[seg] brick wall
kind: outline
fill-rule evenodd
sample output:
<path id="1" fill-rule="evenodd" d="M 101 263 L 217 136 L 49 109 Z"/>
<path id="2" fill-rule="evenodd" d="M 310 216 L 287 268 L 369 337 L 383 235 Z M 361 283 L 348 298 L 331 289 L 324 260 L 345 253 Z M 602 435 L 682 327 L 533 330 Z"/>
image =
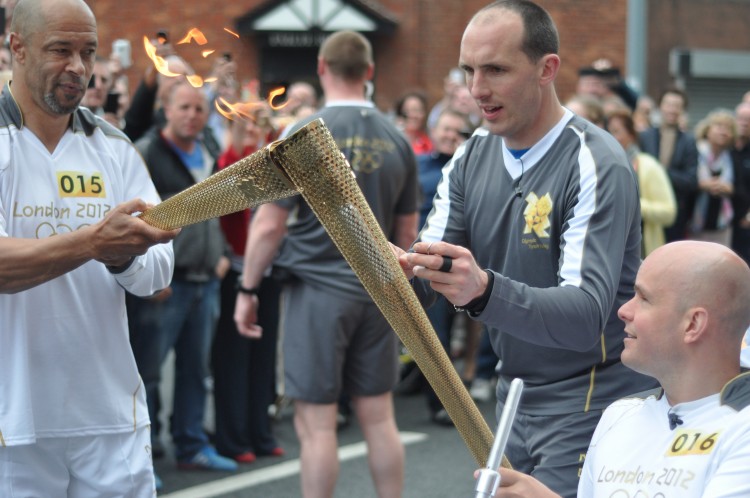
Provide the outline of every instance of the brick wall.
<path id="1" fill-rule="evenodd" d="M 399 18 L 399 26 L 392 35 L 375 36 L 376 70 L 376 103 L 383 109 L 388 109 L 400 94 L 409 88 L 422 88 L 428 91 L 431 101 L 438 101 L 442 94 L 442 79 L 457 62 L 462 31 L 471 15 L 486 4 L 487 0 L 380 0 L 382 4 Z M 239 64 L 239 77 L 244 80 L 256 76 L 259 69 L 259 50 L 255 39 L 249 37 L 239 40 L 224 32 L 223 27 L 234 29 L 234 20 L 259 6 L 265 0 L 246 0 L 231 2 L 219 2 L 208 0 L 131 0 L 124 2 L 117 0 L 88 0 L 98 20 L 101 52 L 108 56 L 112 41 L 118 38 L 128 38 L 133 46 L 134 66 L 128 73 L 133 90 L 148 62 L 144 52 L 142 40 L 144 35 L 153 36 L 158 29 L 168 29 L 174 41 L 193 27 L 199 27 L 208 38 L 210 48 L 216 48 L 216 55 L 226 51 L 232 52 Z M 600 57 L 608 57 L 617 65 L 624 67 L 627 0 L 544 0 L 539 3 L 550 11 L 560 30 L 562 66 L 557 82 L 558 94 L 563 101 L 574 92 L 578 68 Z M 201 75 L 208 75 L 212 60 L 202 58 L 196 45 L 178 47 L 178 52 L 188 60 Z"/>
<path id="2" fill-rule="evenodd" d="M 649 58 L 647 67 L 648 75 L 648 93 L 657 99 L 662 90 L 672 82 L 672 78 L 669 74 L 669 53 L 674 48 L 737 50 L 750 51 L 750 2 L 746 0 L 649 0 L 648 5 L 649 26 L 648 31 Z M 750 78 L 750 67 L 747 72 Z"/>

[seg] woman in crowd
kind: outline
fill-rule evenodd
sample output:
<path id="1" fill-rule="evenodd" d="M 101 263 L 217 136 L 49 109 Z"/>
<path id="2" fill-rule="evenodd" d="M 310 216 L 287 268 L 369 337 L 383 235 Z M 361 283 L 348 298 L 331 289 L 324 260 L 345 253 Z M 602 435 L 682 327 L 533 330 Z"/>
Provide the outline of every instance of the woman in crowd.
<path id="1" fill-rule="evenodd" d="M 426 95 L 419 91 L 412 91 L 403 95 L 396 103 L 395 108 L 397 124 L 406 135 L 410 143 L 415 154 L 423 154 L 430 153 L 433 149 L 433 145 L 427 131 L 428 104 Z"/>
<path id="2" fill-rule="evenodd" d="M 625 150 L 631 165 L 636 172 L 639 185 L 643 235 L 642 252 L 644 258 L 655 249 L 665 243 L 664 228 L 670 226 L 674 221 L 676 214 L 676 202 L 673 190 L 665 170 L 654 157 L 641 151 L 638 146 L 638 136 L 634 126 L 634 122 L 630 111 L 624 108 L 613 111 L 609 114 L 607 122 L 608 131 L 615 137 Z"/>
<path id="3" fill-rule="evenodd" d="M 727 110 L 717 110 L 712 112 L 696 126 L 696 138 L 699 156 L 698 161 L 698 192 L 696 196 L 690 230 L 690 239 L 710 241 L 730 246 L 732 234 L 732 223 L 735 211 L 733 203 L 740 198 L 738 188 L 742 186 L 740 169 L 733 159 L 732 150 L 736 137 L 736 124 L 733 114 Z"/>

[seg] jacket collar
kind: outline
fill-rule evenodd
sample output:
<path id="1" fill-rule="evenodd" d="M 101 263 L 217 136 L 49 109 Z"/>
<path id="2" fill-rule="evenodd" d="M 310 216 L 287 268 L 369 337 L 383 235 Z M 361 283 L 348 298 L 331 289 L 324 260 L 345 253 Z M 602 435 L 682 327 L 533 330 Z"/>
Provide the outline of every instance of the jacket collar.
<path id="1" fill-rule="evenodd" d="M 10 82 L 5 84 L 0 97 L 0 113 L 6 116 L 2 121 L 10 121 L 5 124 L 12 124 L 19 130 L 24 127 L 23 113 L 20 107 L 12 93 L 10 86 Z M 78 107 L 72 114 L 69 125 L 73 132 L 83 132 L 87 137 L 94 133 L 96 126 L 94 115 L 86 108 Z"/>

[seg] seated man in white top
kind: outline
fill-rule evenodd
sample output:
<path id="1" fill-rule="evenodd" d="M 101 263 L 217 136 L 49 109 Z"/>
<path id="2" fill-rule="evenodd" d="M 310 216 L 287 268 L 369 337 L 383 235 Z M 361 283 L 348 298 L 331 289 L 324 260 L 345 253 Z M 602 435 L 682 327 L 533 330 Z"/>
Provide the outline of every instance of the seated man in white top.
<path id="1" fill-rule="evenodd" d="M 578 497 L 652 496 L 690 498 L 750 497 L 750 372 L 740 366 L 740 350 L 745 332 L 750 324 L 750 270 L 744 261 L 729 249 L 714 243 L 684 241 L 665 245 L 655 251 L 643 262 L 636 280 L 636 296 L 620 308 L 619 317 L 625 322 L 627 335 L 621 361 L 628 367 L 657 379 L 662 387 L 659 391 L 617 401 L 606 410 L 592 438 L 579 485 Z M 496 497 L 546 498 L 558 496 L 530 476 L 501 468 L 501 485 Z"/>

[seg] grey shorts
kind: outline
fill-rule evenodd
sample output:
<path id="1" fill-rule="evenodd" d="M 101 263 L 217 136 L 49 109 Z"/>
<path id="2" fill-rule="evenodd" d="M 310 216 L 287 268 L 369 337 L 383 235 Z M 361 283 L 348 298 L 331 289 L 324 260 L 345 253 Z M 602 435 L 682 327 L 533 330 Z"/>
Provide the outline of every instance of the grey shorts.
<path id="1" fill-rule="evenodd" d="M 375 396 L 391 391 L 396 385 L 398 378 L 398 344 L 397 337 L 375 304 L 341 297 L 300 282 L 295 282 L 285 286 L 283 293 L 283 346 L 286 395 L 293 399 L 322 404 L 336 403 L 342 390 L 352 396 Z"/>

